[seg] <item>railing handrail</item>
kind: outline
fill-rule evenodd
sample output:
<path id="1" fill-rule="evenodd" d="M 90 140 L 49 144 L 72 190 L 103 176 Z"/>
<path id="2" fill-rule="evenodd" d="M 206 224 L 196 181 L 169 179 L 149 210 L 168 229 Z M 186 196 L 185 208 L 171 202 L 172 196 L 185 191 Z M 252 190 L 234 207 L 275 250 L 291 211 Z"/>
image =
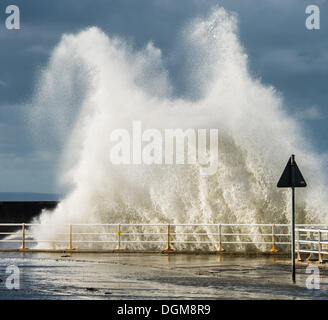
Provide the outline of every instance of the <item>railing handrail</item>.
<path id="1" fill-rule="evenodd" d="M 170 223 L 79 223 L 56 224 L 24 223 L 0 223 L 0 227 L 20 227 L 21 231 L 9 232 L 0 232 L 2 235 L 22 237 L 19 241 L 13 237 L 0 239 L 0 242 L 22 242 L 20 250 L 27 250 L 26 244 L 31 243 L 49 243 L 60 244 L 64 243 L 68 244 L 65 250 L 76 250 L 75 245 L 83 243 L 101 243 L 116 244 L 116 250 L 124 250 L 126 244 L 153 244 L 166 243 L 166 251 L 174 251 L 171 245 L 186 244 L 207 244 L 217 246 L 217 251 L 222 252 L 224 251 L 223 245 L 242 245 L 246 244 L 259 245 L 271 244 L 270 253 L 278 252 L 277 246 L 281 246 L 290 245 L 290 230 L 291 224 L 272 223 L 268 224 L 261 223 L 257 224 L 243 223 L 201 223 L 203 224 L 191 223 L 178 224 Z M 299 234 L 303 232 L 315 232 L 328 234 L 327 224 L 296 224 L 296 230 Z M 33 231 L 42 228 L 65 228 L 64 230 L 60 229 L 53 233 L 54 237 L 47 237 L 47 231 L 35 240 Z M 298 239 L 298 253 L 305 251 L 300 248 L 300 244 L 317 244 L 318 240 L 310 240 Z M 85 227 L 91 228 L 104 227 L 114 227 L 114 230 L 103 229 L 98 232 L 82 229 Z M 271 228 L 263 233 L 257 232 L 256 228 Z M 319 246 L 326 246 L 326 240 L 319 239 Z M 207 231 L 200 230 L 192 228 L 207 228 Z M 137 227 L 143 227 L 146 232 L 137 229 Z M 157 229 L 150 230 L 146 228 L 152 227 Z M 252 229 L 256 233 L 251 233 Z M 320 255 L 322 250 L 318 250 Z M 227 230 L 228 227 L 232 228 Z"/>
<path id="2" fill-rule="evenodd" d="M 307 232 L 319 232 L 328 233 L 328 228 L 323 229 L 319 228 L 296 228 L 296 231 Z"/>
<path id="3" fill-rule="evenodd" d="M 323 263 L 322 255 L 328 255 L 327 248 L 322 248 L 327 246 L 328 240 L 321 239 L 323 234 L 328 235 L 328 231 L 327 224 L 324 224 L 325 228 L 324 229 L 320 228 L 295 228 L 299 238 L 295 241 L 298 245 L 296 251 L 298 255 L 298 260 L 302 260 L 301 259 L 300 253 L 311 253 L 307 260 L 313 259 L 314 254 L 318 255 L 318 259 L 319 263 Z M 308 236 L 306 239 L 301 239 L 300 236 L 304 236 L 305 234 L 310 234 L 310 240 L 308 240 Z M 310 248 L 308 249 L 301 248 L 301 245 L 310 245 Z M 313 236 L 317 236 L 316 240 Z"/>
<path id="4" fill-rule="evenodd" d="M 273 223 L 263 224 L 255 224 L 257 223 L 251 224 L 242 223 L 237 224 L 229 223 L 221 223 L 201 224 L 203 223 L 195 224 L 180 224 L 169 223 L 153 224 L 147 223 L 143 224 L 125 223 L 107 223 L 103 224 L 97 223 L 77 223 L 57 224 L 27 223 L 23 223 L 27 226 L 62 226 L 64 227 L 70 224 L 73 226 L 119 226 L 117 225 L 126 226 L 166 226 L 169 224 L 172 226 L 219 226 L 217 225 L 226 226 L 263 226 L 272 227 Z M 21 223 L 0 223 L 0 226 L 22 226 L 23 222 Z M 296 224 L 296 226 L 328 226 L 328 224 L 320 223 L 322 224 Z M 290 224 L 279 224 L 275 224 L 278 228 L 280 226 L 286 226 L 290 227 Z"/>

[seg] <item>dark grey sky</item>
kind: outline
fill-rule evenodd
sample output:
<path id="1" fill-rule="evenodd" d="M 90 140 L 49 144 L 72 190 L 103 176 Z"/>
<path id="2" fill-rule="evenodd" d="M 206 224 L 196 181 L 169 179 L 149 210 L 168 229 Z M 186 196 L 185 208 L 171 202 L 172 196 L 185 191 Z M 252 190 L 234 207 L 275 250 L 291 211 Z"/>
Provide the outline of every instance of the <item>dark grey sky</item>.
<path id="1" fill-rule="evenodd" d="M 204 0 L 65 0 L 20 0 L 8 1 L 0 0 L 0 192 L 17 191 L 58 192 L 55 182 L 58 149 L 54 151 L 52 157 L 45 155 L 32 138 L 26 120 L 26 110 L 21 109 L 32 96 L 39 70 L 47 63 L 51 50 L 59 41 L 63 33 L 74 33 L 86 27 L 96 25 L 111 35 L 118 35 L 132 42 L 136 48 L 142 47 L 151 40 L 163 51 L 165 63 L 178 95 L 186 94 L 184 84 L 183 57 L 172 49 L 177 47 L 178 35 L 182 28 L 191 18 L 207 14 L 211 7 L 217 4 L 237 13 L 239 20 L 240 39 L 250 59 L 250 71 L 265 83 L 274 85 L 284 96 L 288 110 L 303 122 L 305 133 L 319 153 L 328 153 L 328 134 L 327 130 L 328 108 L 328 4 L 327 0 L 224 0 L 220 1 Z M 318 4 L 321 12 L 321 30 L 310 31 L 305 28 L 305 7 L 310 4 Z M 11 4 L 19 5 L 21 13 L 21 30 L 5 30 L 5 7 Z"/>

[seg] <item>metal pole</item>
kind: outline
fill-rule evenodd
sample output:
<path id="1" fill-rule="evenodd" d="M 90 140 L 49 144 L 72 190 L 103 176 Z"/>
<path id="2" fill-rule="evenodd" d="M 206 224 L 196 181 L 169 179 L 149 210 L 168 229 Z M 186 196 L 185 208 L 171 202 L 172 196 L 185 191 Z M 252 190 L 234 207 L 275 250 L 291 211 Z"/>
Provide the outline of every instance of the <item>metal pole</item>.
<path id="1" fill-rule="evenodd" d="M 118 245 L 117 250 L 120 250 L 120 245 L 121 241 L 120 236 L 121 238 L 120 234 L 121 236 L 121 226 L 122 225 L 118 224 L 118 229 L 117 233 L 118 237 Z"/>
<path id="2" fill-rule="evenodd" d="M 72 224 L 69 224 L 69 248 L 68 246 L 67 250 L 75 250 L 75 248 L 73 246 L 72 231 Z"/>
<path id="3" fill-rule="evenodd" d="M 295 186 L 295 172 L 294 167 L 295 169 L 294 162 L 294 155 L 292 155 L 291 158 L 291 172 L 292 192 L 292 221 L 291 225 L 292 237 L 291 256 L 292 262 L 292 279 L 293 283 L 296 283 L 296 279 L 295 274 L 296 273 L 295 266 Z"/>
<path id="4" fill-rule="evenodd" d="M 321 232 L 319 229 L 318 234 L 318 253 L 319 263 L 320 263 L 324 262 L 322 261 L 322 257 L 321 250 L 322 252 L 321 243 Z"/>
<path id="5" fill-rule="evenodd" d="M 219 247 L 217 251 L 218 252 L 223 252 L 225 251 L 222 246 L 222 228 L 221 224 L 218 225 L 219 239 Z"/>
<path id="6" fill-rule="evenodd" d="M 20 250 L 24 250 L 28 248 L 25 247 L 25 223 L 23 223 L 22 226 L 22 244 Z"/>
<path id="7" fill-rule="evenodd" d="M 169 251 L 171 250 L 170 245 L 170 224 L 168 224 L 167 229 L 167 249 L 165 250 Z"/>
<path id="8" fill-rule="evenodd" d="M 168 252 L 173 251 L 173 250 L 170 245 L 170 224 L 168 224 L 167 227 L 167 248 L 163 251 Z"/>
<path id="9" fill-rule="evenodd" d="M 291 254 L 292 258 L 292 279 L 294 283 L 296 282 L 295 273 L 295 189 L 296 188 L 292 187 L 292 227 L 292 250 Z"/>
<path id="10" fill-rule="evenodd" d="M 297 248 L 297 260 L 300 261 L 301 261 L 300 248 L 300 232 L 298 228 L 297 230 L 297 245 L 298 243 Z"/>
<path id="11" fill-rule="evenodd" d="M 275 247 L 275 224 L 272 224 L 272 248 L 268 251 L 271 252 L 275 253 L 279 251 L 279 249 L 278 251 Z"/>
<path id="12" fill-rule="evenodd" d="M 309 257 L 306 258 L 307 261 L 311 261 L 313 258 L 313 251 L 312 253 L 313 249 L 313 241 L 312 243 L 313 239 L 313 232 L 310 232 L 310 242 L 311 240 L 310 247 L 310 252 L 311 250 Z"/>

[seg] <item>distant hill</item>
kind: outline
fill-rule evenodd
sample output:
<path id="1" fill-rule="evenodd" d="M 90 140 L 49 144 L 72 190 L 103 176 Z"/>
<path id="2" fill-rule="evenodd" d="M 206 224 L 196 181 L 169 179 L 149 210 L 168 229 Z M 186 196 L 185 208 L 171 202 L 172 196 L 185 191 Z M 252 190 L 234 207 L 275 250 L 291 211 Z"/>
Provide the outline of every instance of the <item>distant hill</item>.
<path id="1" fill-rule="evenodd" d="M 42 193 L 38 193 L 18 192 L 0 192 L 0 202 L 3 201 L 59 201 L 62 197 L 62 196 L 58 194 Z"/>

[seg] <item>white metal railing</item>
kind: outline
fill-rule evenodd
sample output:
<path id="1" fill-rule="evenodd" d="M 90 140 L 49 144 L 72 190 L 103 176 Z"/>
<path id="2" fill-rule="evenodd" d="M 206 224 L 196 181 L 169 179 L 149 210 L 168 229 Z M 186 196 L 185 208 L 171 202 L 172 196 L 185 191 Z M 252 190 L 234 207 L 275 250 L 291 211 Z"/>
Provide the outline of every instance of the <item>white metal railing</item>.
<path id="1" fill-rule="evenodd" d="M 318 256 L 317 260 L 321 263 L 323 262 L 323 255 L 328 255 L 328 229 L 326 225 L 325 228 L 296 228 L 296 248 L 297 258 L 300 262 L 301 258 L 301 253 L 308 253 L 310 254 L 307 260 L 315 259 L 314 255 Z"/>
<path id="2" fill-rule="evenodd" d="M 270 252 L 274 253 L 280 250 L 286 251 L 286 246 L 290 245 L 290 224 L 168 224 L 81 224 L 53 225 L 25 223 L 1 223 L 0 228 L 0 236 L 5 237 L 0 240 L 0 249 L 19 249 L 13 247 L 8 248 L 8 244 L 21 243 L 20 250 L 34 249 L 36 245 L 46 251 L 54 249 L 77 250 L 91 249 L 98 250 L 143 250 L 178 251 L 199 249 L 222 252 L 227 251 L 237 251 L 243 248 L 266 251 L 270 245 Z M 311 252 L 302 250 L 299 245 L 306 243 L 319 243 L 319 247 L 324 240 L 320 239 L 324 230 L 328 235 L 328 229 L 323 229 L 328 225 L 318 224 L 296 224 L 298 234 L 297 249 L 298 255 L 302 252 Z M 319 234 L 319 240 L 313 240 L 301 239 L 300 235 L 306 230 L 311 230 L 310 232 Z M 320 249 L 318 252 L 321 260 L 321 254 L 328 254 Z M 309 229 L 315 227 L 322 229 Z"/>

